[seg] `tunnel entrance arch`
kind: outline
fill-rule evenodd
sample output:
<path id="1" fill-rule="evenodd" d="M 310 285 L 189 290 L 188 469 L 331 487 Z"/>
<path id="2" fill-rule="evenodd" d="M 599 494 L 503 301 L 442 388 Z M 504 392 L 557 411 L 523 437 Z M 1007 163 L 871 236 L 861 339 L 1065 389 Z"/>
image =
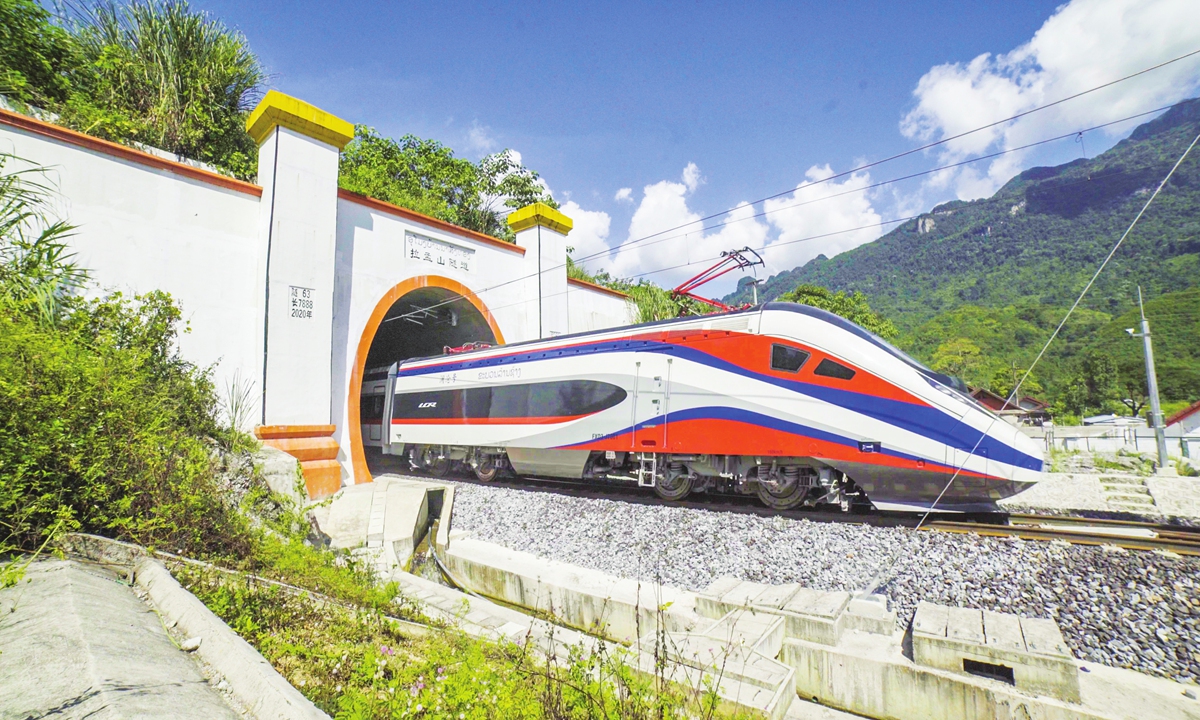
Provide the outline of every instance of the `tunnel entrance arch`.
<path id="1" fill-rule="evenodd" d="M 392 288 L 377 303 L 359 339 L 349 390 L 347 416 L 354 481 L 358 483 L 369 482 L 371 478 L 361 432 L 360 411 L 362 379 L 367 368 L 382 367 L 410 358 L 441 354 L 445 346 L 457 346 L 470 342 L 505 343 L 504 337 L 492 313 L 470 288 L 454 280 L 439 276 L 420 276 L 403 281 Z"/>

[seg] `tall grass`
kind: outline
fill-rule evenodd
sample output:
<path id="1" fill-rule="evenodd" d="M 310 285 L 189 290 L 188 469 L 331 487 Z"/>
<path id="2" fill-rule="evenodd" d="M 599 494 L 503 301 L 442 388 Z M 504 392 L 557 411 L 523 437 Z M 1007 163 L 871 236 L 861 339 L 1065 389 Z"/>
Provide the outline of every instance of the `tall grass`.
<path id="1" fill-rule="evenodd" d="M 205 12 L 192 9 L 186 0 L 136 0 L 123 4 L 105 0 L 92 5 L 71 5 L 66 20 L 81 64 L 71 73 L 72 90 L 67 101 L 57 108 L 65 122 L 89 133 L 124 142 L 137 141 L 190 158 L 215 164 L 243 178 L 253 175 L 256 165 L 256 146 L 243 127 L 245 116 L 261 99 L 267 75 L 244 36 Z"/>

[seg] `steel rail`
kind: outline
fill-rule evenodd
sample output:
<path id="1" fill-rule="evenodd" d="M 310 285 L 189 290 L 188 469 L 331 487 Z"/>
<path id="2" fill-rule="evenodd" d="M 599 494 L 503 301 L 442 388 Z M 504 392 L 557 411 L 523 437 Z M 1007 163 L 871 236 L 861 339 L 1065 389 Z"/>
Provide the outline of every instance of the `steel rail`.
<path id="1" fill-rule="evenodd" d="M 1200 532 L 1181 527 L 1156 525 L 1152 523 L 1099 520 L 1078 517 L 1017 515 L 1017 524 L 1003 525 L 938 520 L 924 525 L 923 530 L 994 537 L 1016 537 L 1024 540 L 1061 541 L 1073 544 L 1096 546 L 1110 545 L 1129 550 L 1150 551 L 1169 551 L 1180 555 L 1200 557 Z M 1123 535 L 1115 533 L 1123 528 L 1138 532 L 1150 532 L 1151 536 Z M 1088 526 L 1109 531 L 1090 533 L 1085 530 Z M 1057 523 L 1061 527 L 1047 527 Z"/>

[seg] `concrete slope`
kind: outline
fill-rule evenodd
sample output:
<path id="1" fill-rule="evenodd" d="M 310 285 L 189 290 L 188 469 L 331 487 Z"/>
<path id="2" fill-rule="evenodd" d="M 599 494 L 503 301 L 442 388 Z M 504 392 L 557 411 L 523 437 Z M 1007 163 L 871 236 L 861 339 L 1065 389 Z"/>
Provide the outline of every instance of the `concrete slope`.
<path id="1" fill-rule="evenodd" d="M 138 598 L 123 578 L 102 566 L 70 560 L 42 560 L 31 565 L 23 582 L 0 592 L 0 718 L 134 718 L 231 719 L 239 717 L 205 679 L 197 663 L 172 642 L 156 613 Z"/>

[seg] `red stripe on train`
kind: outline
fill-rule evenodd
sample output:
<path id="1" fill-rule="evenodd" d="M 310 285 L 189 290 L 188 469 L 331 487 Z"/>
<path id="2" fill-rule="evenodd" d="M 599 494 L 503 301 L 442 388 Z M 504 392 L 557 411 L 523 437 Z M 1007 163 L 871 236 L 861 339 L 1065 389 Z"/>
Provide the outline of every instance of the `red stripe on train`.
<path id="1" fill-rule="evenodd" d="M 951 473 L 956 469 L 942 463 L 909 459 L 881 453 L 862 453 L 857 447 L 804 436 L 733 420 L 717 419 L 671 421 L 665 435 L 662 426 L 640 429 L 632 436 L 628 432 L 609 438 L 572 445 L 571 449 L 601 451 L 666 452 L 682 454 L 700 454 L 811 457 L 828 461 L 843 461 L 930 472 Z M 994 478 L 986 474 L 964 469 L 959 474 L 965 477 Z"/>

